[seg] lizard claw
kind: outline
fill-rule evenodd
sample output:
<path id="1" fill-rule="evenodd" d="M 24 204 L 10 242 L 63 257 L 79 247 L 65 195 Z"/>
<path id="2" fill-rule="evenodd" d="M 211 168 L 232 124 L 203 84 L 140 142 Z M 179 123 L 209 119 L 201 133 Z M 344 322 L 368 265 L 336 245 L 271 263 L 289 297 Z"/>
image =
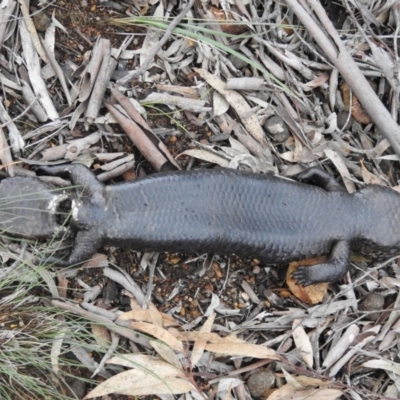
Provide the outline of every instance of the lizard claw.
<path id="1" fill-rule="evenodd" d="M 314 283 L 312 279 L 311 280 L 310 271 L 311 273 L 310 267 L 303 266 L 299 266 L 292 274 L 292 278 L 295 280 L 297 284 L 299 284 L 303 286 L 308 286 Z"/>

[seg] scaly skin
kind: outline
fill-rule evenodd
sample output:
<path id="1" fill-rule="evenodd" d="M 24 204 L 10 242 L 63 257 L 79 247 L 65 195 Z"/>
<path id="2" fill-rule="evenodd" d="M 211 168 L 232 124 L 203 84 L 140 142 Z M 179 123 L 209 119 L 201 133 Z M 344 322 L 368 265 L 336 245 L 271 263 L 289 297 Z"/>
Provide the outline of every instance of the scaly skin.
<path id="1" fill-rule="evenodd" d="M 357 250 L 363 254 L 381 258 L 400 253 L 400 195 L 388 188 L 372 185 L 350 195 L 328 174 L 321 170 L 313 168 L 299 175 L 297 179 L 307 183 L 299 183 L 275 177 L 224 169 L 202 170 L 156 174 L 127 183 L 105 186 L 96 180 L 95 176 L 83 164 L 42 168 L 49 174 L 70 174 L 73 184 L 85 187 L 76 207 L 74 219 L 71 223 L 77 231 L 74 249 L 67 260 L 55 260 L 60 265 L 77 264 L 90 258 L 100 246 L 107 244 L 143 251 L 175 251 L 227 254 L 256 257 L 268 263 L 280 264 L 328 254 L 328 262 L 310 267 L 301 267 L 293 274 L 297 282 L 306 285 L 319 282 L 330 282 L 341 278 L 348 270 L 350 250 Z"/>

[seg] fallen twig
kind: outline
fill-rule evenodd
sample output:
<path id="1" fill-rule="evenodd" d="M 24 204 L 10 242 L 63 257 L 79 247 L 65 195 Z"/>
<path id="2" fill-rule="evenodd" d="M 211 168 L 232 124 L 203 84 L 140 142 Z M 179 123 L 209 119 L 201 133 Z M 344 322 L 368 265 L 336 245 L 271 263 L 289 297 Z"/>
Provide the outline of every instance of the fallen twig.
<path id="1" fill-rule="evenodd" d="M 286 0 L 286 4 L 296 15 L 331 61 L 339 71 L 357 97 L 364 108 L 381 132 L 388 140 L 396 153 L 400 156 L 400 128 L 368 82 L 350 54 L 323 8 L 317 0 L 308 0 L 307 2 L 311 7 L 326 31 L 322 30 L 318 24 L 301 4 L 298 0 Z"/>

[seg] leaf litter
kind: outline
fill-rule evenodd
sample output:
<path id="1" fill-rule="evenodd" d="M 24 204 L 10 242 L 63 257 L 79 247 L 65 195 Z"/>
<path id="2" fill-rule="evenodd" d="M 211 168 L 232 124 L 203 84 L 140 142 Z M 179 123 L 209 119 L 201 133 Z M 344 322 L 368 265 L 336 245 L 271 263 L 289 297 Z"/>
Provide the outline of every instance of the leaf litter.
<path id="1" fill-rule="evenodd" d="M 206 168 L 216 165 L 290 177 L 307 167 L 319 165 L 334 173 L 350 193 L 368 183 L 397 186 L 400 143 L 397 60 L 398 4 L 390 1 L 336 2 L 261 1 L 165 2 L 158 0 L 131 1 L 129 5 L 107 2 L 89 6 L 76 2 L 46 2 L 2 1 L 0 80 L 3 92 L 0 113 L 1 168 L 11 176 L 31 173 L 35 167 L 72 161 L 83 163 L 97 172 L 100 181 L 122 181 L 168 169 Z M 282 288 L 286 269 L 266 266 L 256 260 L 180 254 L 149 255 L 108 248 L 80 268 L 39 270 L 48 299 L 42 303 L 70 314 L 54 341 L 51 360 L 55 374 L 60 375 L 63 350 L 69 348 L 80 364 L 80 371 L 88 370 L 92 379 L 81 398 L 118 394 L 130 396 L 166 396 L 184 394 L 186 398 L 249 398 L 259 396 L 270 399 L 398 398 L 400 394 L 398 345 L 400 268 L 395 258 L 376 265 L 354 258 L 352 271 L 341 284 L 296 287 L 287 274 L 288 289 Z M 45 251 L 41 243 L 16 244 L 5 240 L 2 254 L 4 274 L 23 284 L 32 275 L 17 275 L 12 266 L 22 253 L 26 268 L 34 274 L 33 255 Z M 90 321 L 92 343 L 98 351 L 91 354 L 85 341 L 71 346 L 69 339 L 74 330 L 80 330 L 82 321 Z M 267 128 L 272 116 L 289 133 L 280 141 Z M 266 373 L 274 375 L 271 384 L 260 389 L 250 384 L 250 378 Z M 361 305 L 371 292 L 382 299 L 378 308 L 373 304 Z M 37 24 L 36 14 L 48 16 L 44 27 Z M 45 249 L 50 252 L 63 244 L 53 242 Z"/>

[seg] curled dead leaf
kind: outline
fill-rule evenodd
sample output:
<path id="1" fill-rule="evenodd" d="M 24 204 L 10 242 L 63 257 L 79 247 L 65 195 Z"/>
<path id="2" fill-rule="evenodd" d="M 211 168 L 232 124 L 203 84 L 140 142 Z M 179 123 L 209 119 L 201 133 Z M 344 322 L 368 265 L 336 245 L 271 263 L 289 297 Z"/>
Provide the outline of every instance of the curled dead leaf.
<path id="1" fill-rule="evenodd" d="M 231 34 L 239 35 L 247 31 L 248 29 L 246 25 L 242 23 L 238 23 L 238 22 L 234 20 L 231 12 L 226 13 L 223 9 L 218 8 L 212 5 L 210 8 L 216 20 L 220 22 L 220 26 L 223 32 Z M 221 23 L 225 21 L 227 23 Z"/>
<path id="2" fill-rule="evenodd" d="M 149 323 L 143 322 L 133 322 L 129 324 L 132 329 L 140 331 L 155 337 L 168 345 L 173 349 L 181 352 L 185 351 L 182 342 L 177 339 L 169 332 L 163 328 L 154 325 Z"/>
<path id="3" fill-rule="evenodd" d="M 321 263 L 326 261 L 328 259 L 325 257 L 320 257 L 318 258 L 305 260 L 298 262 L 294 262 L 290 263 L 288 268 L 286 280 L 289 288 L 294 295 L 302 301 L 308 304 L 316 304 L 320 303 L 323 299 L 328 289 L 329 283 L 321 283 L 315 284 L 305 287 L 297 283 L 292 277 L 293 272 L 300 266 L 310 266 Z"/>
<path id="4" fill-rule="evenodd" d="M 362 124 L 368 124 L 372 122 L 371 118 L 369 116 L 361 105 L 357 97 L 353 94 L 352 94 L 349 86 L 345 81 L 340 87 L 343 100 L 347 112 L 350 110 L 350 103 L 351 105 L 351 113 L 354 119 L 358 122 Z"/>

